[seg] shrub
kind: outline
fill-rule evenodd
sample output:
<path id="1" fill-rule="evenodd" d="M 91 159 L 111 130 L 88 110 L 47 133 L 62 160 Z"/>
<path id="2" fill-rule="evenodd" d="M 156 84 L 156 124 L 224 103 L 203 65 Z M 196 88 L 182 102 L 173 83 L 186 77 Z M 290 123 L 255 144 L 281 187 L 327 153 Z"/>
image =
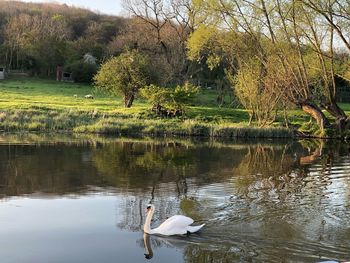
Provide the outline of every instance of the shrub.
<path id="1" fill-rule="evenodd" d="M 76 82 L 83 83 L 91 83 L 93 79 L 93 77 L 96 73 L 97 71 L 97 67 L 96 65 L 91 63 L 87 63 L 82 60 L 78 60 L 70 64 L 66 67 L 66 70 L 72 73 L 74 81 Z"/>
<path id="2" fill-rule="evenodd" d="M 185 106 L 192 102 L 198 93 L 199 88 L 187 83 L 182 86 L 176 86 L 175 88 L 171 88 L 159 87 L 155 85 L 146 86 L 140 90 L 141 96 L 145 98 L 152 106 L 152 110 L 161 116 L 174 117 L 183 115 L 185 110 Z"/>

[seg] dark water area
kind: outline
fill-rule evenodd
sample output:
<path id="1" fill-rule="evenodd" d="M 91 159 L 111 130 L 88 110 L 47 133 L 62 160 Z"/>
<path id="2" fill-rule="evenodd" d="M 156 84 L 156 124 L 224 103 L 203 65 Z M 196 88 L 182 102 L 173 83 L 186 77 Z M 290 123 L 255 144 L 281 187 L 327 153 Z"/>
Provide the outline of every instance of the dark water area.
<path id="1" fill-rule="evenodd" d="M 285 141 L 269 140 L 228 142 L 172 139 L 77 137 L 66 135 L 0 135 L 0 260 L 5 263 L 32 262 L 219 262 L 318 262 L 327 260 L 350 261 L 350 144 L 336 141 Z M 161 237 L 144 235 L 142 229 L 145 219 L 145 208 L 150 201 L 156 208 L 152 226 L 156 227 L 169 216 L 180 214 L 192 217 L 198 224 L 207 224 L 200 233 L 189 236 Z"/>

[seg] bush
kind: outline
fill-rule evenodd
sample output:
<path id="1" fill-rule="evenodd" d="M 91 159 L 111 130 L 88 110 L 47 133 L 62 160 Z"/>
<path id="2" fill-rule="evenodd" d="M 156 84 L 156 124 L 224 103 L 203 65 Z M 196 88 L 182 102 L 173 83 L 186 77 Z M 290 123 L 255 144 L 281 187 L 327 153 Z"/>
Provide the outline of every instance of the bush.
<path id="1" fill-rule="evenodd" d="M 70 64 L 66 67 L 66 71 L 68 71 L 72 73 L 74 81 L 76 82 L 83 83 L 91 83 L 93 79 L 93 77 L 96 73 L 97 71 L 97 67 L 96 65 L 91 63 L 87 63 L 82 60 L 78 60 Z"/>
<path id="2" fill-rule="evenodd" d="M 155 85 L 146 86 L 140 90 L 141 96 L 145 98 L 152 106 L 152 110 L 161 116 L 174 117 L 183 115 L 185 110 L 185 106 L 191 103 L 199 92 L 199 88 L 187 83 L 182 86 L 176 86 L 175 88 L 171 88 L 159 87 Z"/>

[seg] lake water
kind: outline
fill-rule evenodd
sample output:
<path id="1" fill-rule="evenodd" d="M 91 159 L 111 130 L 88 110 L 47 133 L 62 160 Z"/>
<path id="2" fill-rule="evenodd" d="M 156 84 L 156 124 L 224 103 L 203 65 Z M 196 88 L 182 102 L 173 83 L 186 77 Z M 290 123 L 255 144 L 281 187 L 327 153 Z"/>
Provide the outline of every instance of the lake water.
<path id="1" fill-rule="evenodd" d="M 75 262 L 199 262 L 317 262 L 330 259 L 342 261 L 350 260 L 350 145 L 344 142 L 263 140 L 257 141 L 233 141 L 229 142 L 165 139 L 134 139 L 38 135 L 0 135 L 0 261 L 6 263 Z M 157 206 L 152 226 L 156 226 L 172 214 L 183 214 L 194 218 L 198 224 L 207 224 L 200 233 L 181 237 L 170 237 L 144 236 L 142 229 L 145 218 L 145 207 L 150 202 Z"/>

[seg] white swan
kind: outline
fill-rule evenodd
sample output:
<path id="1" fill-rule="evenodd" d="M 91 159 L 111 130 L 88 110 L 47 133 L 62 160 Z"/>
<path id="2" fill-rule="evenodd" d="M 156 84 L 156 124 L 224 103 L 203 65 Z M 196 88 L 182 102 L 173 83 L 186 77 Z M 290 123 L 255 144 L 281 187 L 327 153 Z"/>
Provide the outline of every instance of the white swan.
<path id="1" fill-rule="evenodd" d="M 152 230 L 150 226 L 152 218 L 153 215 L 155 210 L 155 206 L 153 205 L 148 205 L 147 208 L 147 216 L 144 227 L 144 232 L 148 234 L 156 234 L 168 236 L 173 235 L 181 235 L 193 233 L 198 231 L 206 224 L 204 224 L 197 226 L 190 226 L 194 221 L 194 220 L 188 217 L 181 215 L 175 215 L 169 218 L 162 223 L 159 227 L 153 229 Z"/>

